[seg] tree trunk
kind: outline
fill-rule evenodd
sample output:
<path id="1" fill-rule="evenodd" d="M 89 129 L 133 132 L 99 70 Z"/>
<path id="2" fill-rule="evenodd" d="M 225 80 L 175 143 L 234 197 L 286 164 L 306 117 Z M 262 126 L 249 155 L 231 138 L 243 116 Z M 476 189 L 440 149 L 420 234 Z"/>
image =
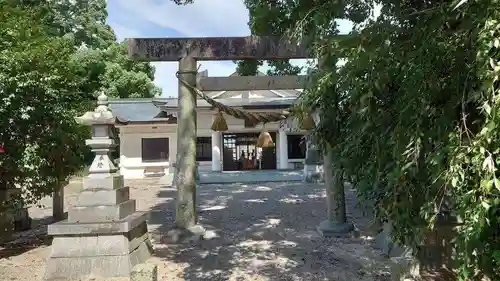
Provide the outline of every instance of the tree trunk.
<path id="1" fill-rule="evenodd" d="M 59 182 L 58 182 L 55 190 L 53 193 L 53 214 L 52 214 L 54 221 L 60 221 L 64 219 L 64 186 Z"/>

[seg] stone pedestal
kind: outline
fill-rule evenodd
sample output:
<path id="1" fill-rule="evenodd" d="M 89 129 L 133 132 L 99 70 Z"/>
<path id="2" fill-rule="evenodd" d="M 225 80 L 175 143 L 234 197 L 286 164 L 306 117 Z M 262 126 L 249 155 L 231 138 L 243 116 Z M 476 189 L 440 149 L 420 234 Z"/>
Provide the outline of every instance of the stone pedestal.
<path id="1" fill-rule="evenodd" d="M 78 118 L 80 122 L 92 125 L 93 129 L 93 137 L 85 143 L 97 154 L 89 170 L 89 175 L 83 179 L 83 190 L 78 196 L 75 204 L 68 210 L 68 220 L 53 224 L 48 227 L 48 234 L 53 236 L 52 248 L 46 267 L 45 280 L 79 280 L 90 276 L 99 278 L 118 277 L 129 277 L 134 266 L 145 261 L 150 257 L 152 250 L 146 223 L 147 213 L 136 211 L 136 201 L 129 198 L 129 187 L 125 187 L 123 177 L 119 173 L 110 156 L 111 149 L 115 146 L 111 131 L 112 126 L 116 121 L 107 107 L 107 98 L 101 94 L 99 98 L 99 105 L 95 111 Z"/>
<path id="2" fill-rule="evenodd" d="M 324 176 L 322 159 L 320 150 L 313 146 L 308 145 L 305 158 L 304 165 L 304 181 L 313 183 L 324 182 Z"/>
<path id="3" fill-rule="evenodd" d="M 54 237 L 51 252 L 46 267 L 45 280 L 79 280 L 83 277 L 96 276 L 103 278 L 112 277 L 125 277 L 130 275 L 133 267 L 137 264 L 145 262 L 151 256 L 152 246 L 149 240 L 146 221 L 147 213 L 137 212 L 121 220 L 105 223 L 75 223 L 67 221 L 60 222 L 49 226 L 48 233 Z"/>
<path id="4" fill-rule="evenodd" d="M 385 256 L 390 258 L 395 257 L 399 257 L 410 250 L 405 247 L 397 244 L 392 241 L 392 222 L 387 222 L 383 224 L 382 229 L 375 237 L 375 247 L 381 250 Z"/>
<path id="5" fill-rule="evenodd" d="M 347 221 L 345 201 L 344 182 L 340 169 L 334 165 L 333 153 L 330 147 L 324 157 L 324 163 L 325 185 L 327 196 L 327 219 L 318 225 L 317 230 L 323 237 L 343 237 L 352 235 L 355 228 L 353 224 Z"/>

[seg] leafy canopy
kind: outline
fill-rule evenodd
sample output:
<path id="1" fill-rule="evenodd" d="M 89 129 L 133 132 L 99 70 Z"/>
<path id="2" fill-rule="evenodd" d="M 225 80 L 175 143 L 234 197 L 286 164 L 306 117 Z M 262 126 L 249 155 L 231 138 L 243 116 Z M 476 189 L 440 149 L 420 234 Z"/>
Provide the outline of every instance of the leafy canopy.
<path id="1" fill-rule="evenodd" d="M 500 183 L 497 170 L 498 140 L 498 118 L 500 25 L 498 21 L 500 10 L 498 1 L 472 1 L 457 8 L 449 2 L 435 1 L 376 1 L 382 6 L 381 15 L 377 19 L 369 18 L 374 7 L 362 1 L 295 1 L 285 2 L 250 0 L 246 3 L 250 10 L 252 27 L 256 30 L 260 24 L 282 30 L 285 34 L 308 43 L 318 56 L 325 60 L 326 67 L 317 72 L 315 85 L 308 90 L 303 102 L 308 107 L 319 107 L 325 117 L 316 132 L 320 139 L 332 146 L 339 162 L 348 175 L 352 175 L 363 197 L 374 201 L 378 219 L 391 221 L 395 228 L 394 235 L 398 241 L 413 246 L 420 245 L 425 224 L 432 228 L 437 217 L 451 209 L 463 222 L 455 245 L 462 279 L 480 278 L 483 274 L 494 280 L 500 279 L 500 248 L 499 231 Z M 355 23 L 356 44 L 346 47 L 330 39 L 339 32 L 333 19 L 348 19 Z M 338 70 L 335 65 L 339 58 L 345 58 L 346 64 Z"/>
<path id="2" fill-rule="evenodd" d="M 77 171 L 83 159 L 82 148 L 87 131 L 78 129 L 73 118 L 85 109 L 84 97 L 78 92 L 78 78 L 75 74 L 74 65 L 70 63 L 74 50 L 74 42 L 69 38 L 47 37 L 48 27 L 39 23 L 37 11 L 2 5 L 0 9 L 0 20 L 3 24 L 0 33 L 0 97 L 2 101 L 0 105 L 0 139 L 6 151 L 0 158 L 0 187 L 22 187 L 25 192 L 23 196 L 31 203 L 30 199 L 35 199 L 48 193 L 58 181 L 63 180 L 65 176 Z"/>
<path id="3" fill-rule="evenodd" d="M 155 68 L 148 63 L 136 62 L 128 58 L 126 43 L 118 43 L 112 30 L 106 23 L 106 0 L 75 1 L 67 0 L 48 1 L 34 0 L 0 0 L 0 21 L 2 25 L 0 32 L 0 97 L 3 101 L 0 105 L 0 143 L 7 152 L 0 155 L 0 189 L 23 187 L 22 199 L 28 203 L 35 203 L 38 199 L 54 190 L 89 161 L 92 155 L 85 145 L 85 139 L 89 137 L 89 130 L 76 124 L 74 118 L 95 107 L 95 96 L 101 90 L 111 97 L 121 98 L 153 97 L 160 94 L 160 89 L 153 84 Z M 0 198 L 0 205 L 11 204 Z"/>
<path id="4" fill-rule="evenodd" d="M 378 0 L 374 3 L 360 0 L 336 1 L 323 0 L 303 1 L 245 0 L 250 13 L 250 28 L 255 35 L 284 35 L 306 43 L 322 61 L 322 67 L 313 74 L 315 82 L 303 97 L 302 106 L 310 109 L 319 108 L 324 118 L 314 133 L 320 140 L 333 148 L 338 163 L 346 173 L 352 176 L 362 197 L 374 202 L 378 219 L 393 222 L 395 240 L 411 246 L 420 245 L 425 229 L 434 227 L 437 218 L 452 212 L 460 221 L 457 240 L 452 246 L 456 248 L 455 257 L 459 263 L 458 272 L 462 280 L 479 280 L 486 275 L 491 280 L 500 280 L 500 175 L 498 171 L 500 147 L 500 2 L 496 0 L 442 1 L 438 0 L 418 1 Z M 339 33 L 335 19 L 347 19 L 355 24 L 354 39 L 341 44 L 331 38 Z M 248 62 L 240 67 L 250 76 L 261 62 Z M 377 18 L 371 17 L 375 3 L 381 6 L 381 15 Z M 336 65 L 339 59 L 345 59 L 345 65 L 339 69 Z"/>

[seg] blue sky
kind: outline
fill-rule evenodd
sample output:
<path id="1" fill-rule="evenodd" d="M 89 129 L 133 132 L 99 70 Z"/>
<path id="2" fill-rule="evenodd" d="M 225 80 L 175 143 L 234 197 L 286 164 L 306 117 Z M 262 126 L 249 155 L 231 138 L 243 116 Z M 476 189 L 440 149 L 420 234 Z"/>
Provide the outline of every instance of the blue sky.
<path id="1" fill-rule="evenodd" d="M 185 6 L 178 6 L 169 0 L 108 0 L 108 22 L 115 32 L 119 40 L 134 37 L 196 37 L 219 36 L 246 36 L 250 34 L 248 26 L 248 12 L 242 0 L 195 0 L 195 3 Z M 163 89 L 163 96 L 177 96 L 177 82 L 175 76 L 177 69 L 177 62 L 163 62 L 161 63 L 154 63 L 156 67 L 155 83 Z M 228 76 L 235 71 L 236 65 L 231 61 L 202 61 L 200 71 L 207 69 L 209 76 Z M 347 22 L 341 22 L 341 31 L 349 31 L 353 26 Z M 292 63 L 300 65 L 306 61 L 298 60 Z M 265 71 L 265 66 L 260 70 Z"/>

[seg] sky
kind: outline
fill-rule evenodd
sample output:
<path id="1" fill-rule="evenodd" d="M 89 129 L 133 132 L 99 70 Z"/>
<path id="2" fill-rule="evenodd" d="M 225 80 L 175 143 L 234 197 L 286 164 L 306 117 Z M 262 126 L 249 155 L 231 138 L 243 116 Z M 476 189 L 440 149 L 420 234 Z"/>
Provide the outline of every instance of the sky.
<path id="1" fill-rule="evenodd" d="M 108 0 L 108 23 L 114 30 L 119 41 L 126 38 L 141 37 L 188 37 L 247 36 L 251 34 L 247 24 L 249 19 L 248 12 L 242 0 L 195 0 L 194 4 L 183 6 L 175 5 L 171 0 Z M 156 66 L 155 83 L 164 90 L 162 96 L 177 96 L 177 82 L 175 75 L 178 66 L 178 62 L 162 62 L 160 63 L 152 63 Z M 229 76 L 235 71 L 236 65 L 231 61 L 201 61 L 200 71 L 208 70 L 208 76 Z M 352 24 L 344 21 L 339 23 L 341 32 L 347 32 L 352 28 Z M 293 60 L 292 63 L 296 65 L 304 65 L 306 60 Z M 263 66 L 260 70 L 265 72 L 268 66 Z"/>

